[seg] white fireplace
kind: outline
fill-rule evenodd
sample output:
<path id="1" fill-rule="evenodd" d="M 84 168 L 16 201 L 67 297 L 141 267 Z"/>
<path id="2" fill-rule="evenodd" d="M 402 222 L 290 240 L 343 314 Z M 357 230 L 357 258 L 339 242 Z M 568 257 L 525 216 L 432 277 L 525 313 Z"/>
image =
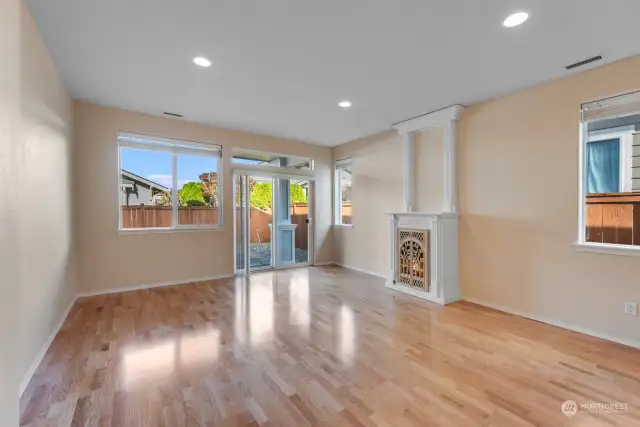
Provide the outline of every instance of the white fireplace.
<path id="1" fill-rule="evenodd" d="M 385 285 L 389 288 L 441 304 L 447 304 L 460 299 L 460 293 L 458 275 L 458 222 L 456 173 L 457 157 L 457 121 L 464 108 L 458 104 L 438 111 L 398 123 L 392 127 L 402 136 L 403 152 L 403 205 L 405 212 L 389 213 L 389 256 L 391 268 Z M 444 148 L 443 165 L 442 212 L 437 213 L 414 212 L 416 206 L 415 193 L 414 137 L 416 133 L 431 127 L 442 127 L 444 131 Z"/>
<path id="2" fill-rule="evenodd" d="M 391 270 L 387 278 L 386 284 L 388 288 L 441 304 L 447 304 L 460 299 L 458 275 L 458 215 L 450 213 L 440 214 L 418 213 L 403 213 L 389 213 L 389 233 Z"/>

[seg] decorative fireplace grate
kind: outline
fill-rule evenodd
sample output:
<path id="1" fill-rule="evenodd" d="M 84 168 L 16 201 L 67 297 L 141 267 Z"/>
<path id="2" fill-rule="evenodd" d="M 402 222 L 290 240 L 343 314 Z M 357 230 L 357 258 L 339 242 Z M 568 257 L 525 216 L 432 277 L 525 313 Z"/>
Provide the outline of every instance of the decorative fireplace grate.
<path id="1" fill-rule="evenodd" d="M 430 284 L 429 263 L 429 255 L 430 251 L 429 238 L 429 230 L 398 229 L 398 233 L 397 260 L 398 258 L 397 279 L 397 283 L 420 289 L 428 292 Z"/>

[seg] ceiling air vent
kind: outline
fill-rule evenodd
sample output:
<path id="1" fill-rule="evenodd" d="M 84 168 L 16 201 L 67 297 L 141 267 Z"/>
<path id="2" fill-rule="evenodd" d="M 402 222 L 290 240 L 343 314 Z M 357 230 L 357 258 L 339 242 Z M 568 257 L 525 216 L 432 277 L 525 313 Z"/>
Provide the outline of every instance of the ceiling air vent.
<path id="1" fill-rule="evenodd" d="M 600 60 L 603 58 L 599 55 L 594 57 L 569 65 L 565 67 L 568 71 L 569 70 L 583 66 Z"/>
<path id="2" fill-rule="evenodd" d="M 183 115 L 175 113 L 168 112 L 164 112 L 164 116 L 165 115 L 178 118 L 183 118 Z"/>

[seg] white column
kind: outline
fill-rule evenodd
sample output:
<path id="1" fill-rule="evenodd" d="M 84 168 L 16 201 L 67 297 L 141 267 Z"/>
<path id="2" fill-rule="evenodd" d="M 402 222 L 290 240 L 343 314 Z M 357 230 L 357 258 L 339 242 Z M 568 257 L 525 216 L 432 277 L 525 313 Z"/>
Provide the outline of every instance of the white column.
<path id="1" fill-rule="evenodd" d="M 444 126 L 444 138 L 445 140 L 444 159 L 444 213 L 458 213 L 457 198 L 457 120 L 453 119 L 448 121 Z"/>
<path id="2" fill-rule="evenodd" d="M 402 134 L 402 174 L 403 196 L 403 207 L 405 212 L 414 212 L 415 208 L 415 191 L 414 168 L 414 132 L 407 132 Z"/>

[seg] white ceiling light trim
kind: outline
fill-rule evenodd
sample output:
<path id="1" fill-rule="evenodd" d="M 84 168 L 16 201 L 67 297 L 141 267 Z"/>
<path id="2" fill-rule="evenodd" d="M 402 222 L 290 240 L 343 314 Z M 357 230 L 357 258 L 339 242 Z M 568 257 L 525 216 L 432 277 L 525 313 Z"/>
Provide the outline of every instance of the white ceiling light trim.
<path id="1" fill-rule="evenodd" d="M 204 67 L 210 67 L 211 65 L 211 61 L 206 58 L 202 57 L 195 57 L 193 60 L 194 63 L 199 66 Z"/>
<path id="2" fill-rule="evenodd" d="M 527 21 L 529 17 L 529 14 L 525 12 L 519 12 L 512 14 L 505 19 L 502 25 L 508 28 L 515 27 L 520 25 Z"/>
<path id="3" fill-rule="evenodd" d="M 347 100 L 346 100 L 339 102 L 338 106 L 339 105 L 342 108 L 348 108 L 352 106 L 352 103 L 349 101 Z"/>

